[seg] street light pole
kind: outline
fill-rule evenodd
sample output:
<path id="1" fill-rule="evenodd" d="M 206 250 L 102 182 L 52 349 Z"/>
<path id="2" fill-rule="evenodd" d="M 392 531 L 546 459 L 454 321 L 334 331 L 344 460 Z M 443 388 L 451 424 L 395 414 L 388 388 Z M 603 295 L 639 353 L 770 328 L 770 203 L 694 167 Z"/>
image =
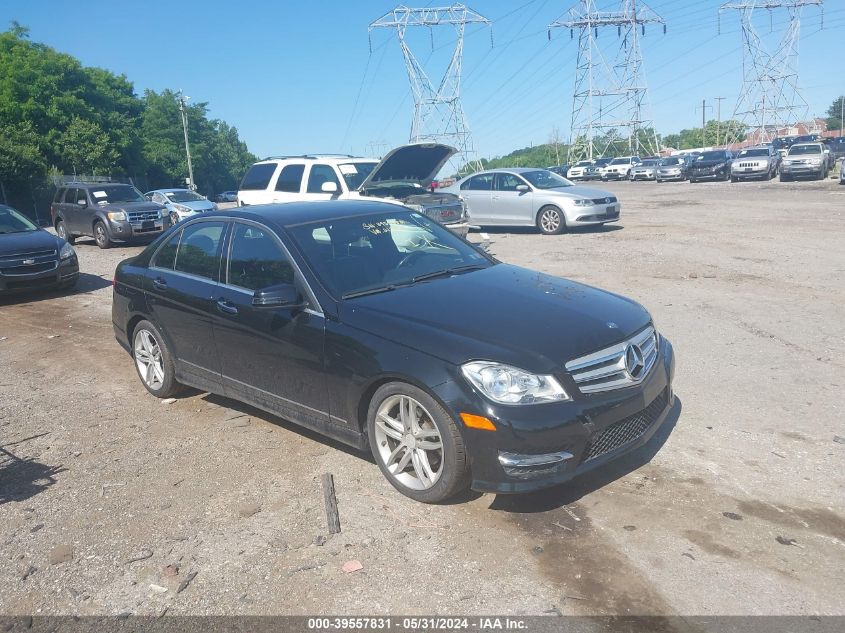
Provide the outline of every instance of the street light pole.
<path id="1" fill-rule="evenodd" d="M 189 177 L 189 189 L 193 191 L 197 189 L 194 180 L 191 155 L 190 153 L 187 123 L 187 112 L 185 106 L 185 101 L 190 97 L 186 97 L 180 89 L 178 94 L 178 98 L 183 129 Z"/>

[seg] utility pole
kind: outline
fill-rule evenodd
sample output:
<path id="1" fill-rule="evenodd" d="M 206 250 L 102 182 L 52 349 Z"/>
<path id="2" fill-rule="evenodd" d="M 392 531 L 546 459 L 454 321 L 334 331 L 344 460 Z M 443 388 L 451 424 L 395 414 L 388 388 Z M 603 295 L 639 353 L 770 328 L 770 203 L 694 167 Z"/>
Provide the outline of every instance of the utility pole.
<path id="1" fill-rule="evenodd" d="M 806 120 L 809 108 L 798 87 L 798 47 L 800 36 L 801 12 L 804 7 L 811 6 L 822 7 L 824 0 L 732 0 L 721 5 L 719 11 L 720 21 L 722 11 L 736 10 L 740 15 L 743 44 L 743 84 L 732 118 L 746 124 L 753 134 L 756 130 L 757 142 L 766 143 L 776 136 L 781 128 L 786 128 Z M 769 32 L 775 32 L 772 14 L 779 9 L 785 9 L 788 14 L 788 19 L 780 34 L 780 40 L 773 52 L 768 51 L 755 27 L 754 18 L 755 10 L 767 12 Z"/>
<path id="2" fill-rule="evenodd" d="M 712 109 L 712 106 L 706 106 L 706 100 L 702 98 L 702 102 L 701 106 L 697 106 L 696 110 L 700 107 L 702 111 L 702 148 L 707 147 L 706 138 L 706 109 L 708 108 Z"/>
<path id="3" fill-rule="evenodd" d="M 718 102 L 717 107 L 717 129 L 716 146 L 720 145 L 721 131 L 720 132 L 721 122 L 721 101 L 725 99 L 725 97 L 715 97 L 714 99 Z M 724 143 L 727 147 L 727 138 Z"/>
<path id="4" fill-rule="evenodd" d="M 186 111 L 185 103 L 190 97 L 185 96 L 181 90 L 178 93 L 178 99 L 180 108 L 180 112 L 183 128 L 186 153 L 189 176 L 188 183 L 190 190 L 195 191 L 197 188 L 194 181 L 192 162 L 189 145 L 188 132 L 187 109 Z"/>
<path id="5" fill-rule="evenodd" d="M 490 20 L 461 3 L 445 7 L 410 8 L 401 4 L 368 25 L 370 35 L 375 28 L 395 28 L 403 55 L 415 103 L 415 108 L 409 142 L 438 142 L 445 141 L 456 146 L 465 166 L 473 162 L 479 168 L 469 128 L 461 103 L 460 91 L 465 27 L 471 24 L 491 25 Z M 435 85 L 426 73 L 422 64 L 412 52 L 406 39 L 406 32 L 409 27 L 427 27 L 431 34 L 433 26 L 451 25 L 455 28 L 457 39 L 451 60 L 439 83 Z"/>
<path id="6" fill-rule="evenodd" d="M 638 153 L 641 145 L 640 131 L 651 127 L 647 150 L 654 155 L 660 150 L 653 122 L 646 117 L 648 91 L 640 46 L 640 36 L 645 35 L 646 24 L 660 24 L 666 33 L 665 21 L 643 3 L 636 0 L 620 0 L 618 11 L 606 11 L 597 9 L 595 0 L 580 0 L 579 4 L 548 26 L 549 39 L 553 28 L 567 28 L 572 39 L 577 31 L 579 38 L 571 119 L 568 161 L 571 165 L 578 161 L 605 155 L 616 143 L 618 137 L 608 134 L 612 130 L 619 130 L 626 134 L 630 153 Z M 599 47 L 597 42 L 599 30 L 614 26 L 620 43 L 614 52 Z"/>

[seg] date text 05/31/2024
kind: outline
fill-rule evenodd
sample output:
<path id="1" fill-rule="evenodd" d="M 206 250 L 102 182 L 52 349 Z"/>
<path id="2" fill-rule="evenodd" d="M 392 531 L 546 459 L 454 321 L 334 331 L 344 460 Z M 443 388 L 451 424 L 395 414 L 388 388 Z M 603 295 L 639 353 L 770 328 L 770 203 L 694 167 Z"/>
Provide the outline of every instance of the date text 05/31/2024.
<path id="1" fill-rule="evenodd" d="M 392 629 L 405 630 L 523 630 L 527 628 L 527 622 L 518 618 L 481 617 L 475 618 L 457 617 L 453 618 L 445 617 L 406 617 L 402 618 L 380 617 L 323 617 L 321 618 L 308 618 L 307 623 L 308 630 L 388 630 Z"/>

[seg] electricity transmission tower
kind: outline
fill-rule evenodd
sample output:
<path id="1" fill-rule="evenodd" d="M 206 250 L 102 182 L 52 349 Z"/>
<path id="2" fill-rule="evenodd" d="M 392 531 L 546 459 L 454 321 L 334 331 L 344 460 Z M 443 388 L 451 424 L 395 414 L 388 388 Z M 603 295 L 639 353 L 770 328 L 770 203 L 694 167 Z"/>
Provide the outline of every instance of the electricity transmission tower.
<path id="1" fill-rule="evenodd" d="M 579 39 L 570 133 L 569 162 L 603 156 L 620 141 L 626 141 L 631 154 L 639 154 L 642 148 L 651 154 L 660 151 L 652 121 L 645 119 L 648 90 L 645 79 L 639 39 L 645 34 L 645 26 L 651 23 L 662 24 L 664 34 L 666 27 L 663 19 L 644 4 L 635 0 L 621 0 L 620 11 L 598 11 L 593 0 L 581 0 L 579 5 L 548 26 L 550 39 L 552 28 L 568 28 L 572 38 L 577 29 Z M 598 45 L 599 30 L 615 26 L 619 42 L 609 56 Z M 647 138 L 642 134 L 642 130 L 648 130 Z"/>
<path id="2" fill-rule="evenodd" d="M 780 134 L 782 130 L 806 119 L 809 108 L 798 87 L 798 49 L 802 9 L 809 5 L 821 6 L 824 0 L 744 0 L 723 3 L 718 11 L 735 10 L 740 13 L 743 42 L 743 85 L 732 117 L 742 122 L 758 135 L 758 142 L 768 142 Z M 777 9 L 786 9 L 790 19 L 781 33 L 775 52 L 769 52 L 754 25 L 755 10 L 768 10 L 770 30 L 775 33 L 771 13 Z"/>
<path id="3" fill-rule="evenodd" d="M 475 154 L 469 127 L 461 103 L 460 89 L 465 26 L 469 24 L 491 24 L 488 19 L 462 4 L 454 4 L 447 7 L 410 8 L 400 5 L 371 23 L 368 28 L 370 35 L 375 28 L 391 28 L 396 29 L 415 103 L 414 114 L 410 135 L 410 142 L 445 142 L 456 147 L 464 165 L 474 162 Z M 432 27 L 452 24 L 458 37 L 451 59 L 439 83 L 435 85 L 410 47 L 406 38 L 408 27 Z"/>

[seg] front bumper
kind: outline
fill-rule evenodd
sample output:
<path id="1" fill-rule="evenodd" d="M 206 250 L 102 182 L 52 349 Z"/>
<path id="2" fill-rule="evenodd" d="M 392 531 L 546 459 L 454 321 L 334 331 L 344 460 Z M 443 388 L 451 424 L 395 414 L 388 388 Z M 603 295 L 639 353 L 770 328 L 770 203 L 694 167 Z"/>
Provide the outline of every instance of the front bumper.
<path id="1" fill-rule="evenodd" d="M 720 169 L 712 170 L 690 171 L 689 176 L 690 180 L 724 180 L 730 173 L 727 168 L 722 168 Z"/>
<path id="2" fill-rule="evenodd" d="M 655 171 L 638 172 L 634 171 L 631 175 L 631 180 L 655 180 Z"/>
<path id="3" fill-rule="evenodd" d="M 118 221 L 112 220 L 107 221 L 110 239 L 118 241 L 127 241 L 139 239 L 153 239 L 169 228 L 172 224 L 168 215 L 162 218 L 141 222 L 131 222 L 127 220 Z"/>
<path id="4" fill-rule="evenodd" d="M 71 286 L 75 284 L 79 276 L 78 258 L 74 256 L 66 260 L 57 261 L 54 266 L 47 270 L 26 274 L 5 275 L 0 272 L 0 294 L 12 294 L 53 289 L 58 287 Z"/>
<path id="5" fill-rule="evenodd" d="M 815 175 L 824 169 L 822 164 L 815 165 L 811 164 L 783 164 L 782 162 L 779 173 L 790 176 L 811 175 Z"/>
<path id="6" fill-rule="evenodd" d="M 529 492 L 562 483 L 618 458 L 646 443 L 663 424 L 674 404 L 672 381 L 674 374 L 674 356 L 671 344 L 661 337 L 659 358 L 648 377 L 639 385 L 587 396 L 581 395 L 571 380 L 561 377 L 574 400 L 568 402 L 523 406 L 496 405 L 481 397 L 458 376 L 438 388 L 435 393 L 458 421 L 461 411 L 481 415 L 493 421 L 497 428 L 495 432 L 463 428 L 463 436 L 472 471 L 472 489 L 485 492 L 512 493 Z"/>
<path id="7" fill-rule="evenodd" d="M 656 180 L 661 181 L 677 180 L 680 181 L 685 180 L 686 176 L 683 171 L 677 170 L 676 171 L 664 172 L 658 171 L 656 175 Z"/>
<path id="8" fill-rule="evenodd" d="M 581 207 L 576 207 L 566 212 L 566 221 L 567 227 L 572 227 L 602 224 L 610 222 L 615 222 L 619 220 L 621 211 L 621 204 L 618 202 L 610 204 L 604 204 Z"/>

